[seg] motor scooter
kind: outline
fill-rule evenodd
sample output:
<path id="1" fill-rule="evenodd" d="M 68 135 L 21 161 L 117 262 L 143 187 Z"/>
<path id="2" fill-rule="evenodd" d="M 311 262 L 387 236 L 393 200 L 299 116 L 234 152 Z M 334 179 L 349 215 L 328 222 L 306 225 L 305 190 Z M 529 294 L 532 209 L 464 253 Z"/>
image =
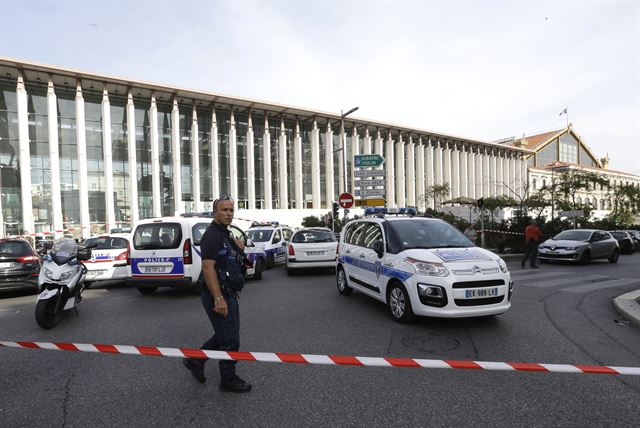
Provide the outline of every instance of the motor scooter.
<path id="1" fill-rule="evenodd" d="M 91 259 L 91 247 L 77 243 L 74 239 L 63 238 L 53 242 L 45 242 L 45 250 L 49 249 L 48 254 L 45 254 L 41 265 L 38 283 L 38 294 L 35 314 L 38 325 L 45 329 L 54 328 L 60 321 L 63 311 L 73 309 L 77 310 L 77 306 L 82 299 L 82 293 L 85 287 L 85 281 L 87 270 L 81 261 Z"/>

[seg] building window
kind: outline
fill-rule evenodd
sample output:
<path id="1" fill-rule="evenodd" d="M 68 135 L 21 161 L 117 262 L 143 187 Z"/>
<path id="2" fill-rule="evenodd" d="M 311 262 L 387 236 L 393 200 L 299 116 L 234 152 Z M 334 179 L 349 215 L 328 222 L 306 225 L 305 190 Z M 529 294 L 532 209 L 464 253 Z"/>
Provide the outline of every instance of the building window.
<path id="1" fill-rule="evenodd" d="M 83 91 L 83 96 L 85 103 L 85 129 L 87 152 L 87 163 L 88 183 L 90 183 L 88 194 L 89 200 L 89 210 L 92 234 L 97 234 L 106 232 L 106 218 L 105 193 L 106 185 L 105 181 L 102 118 L 102 93 L 87 91 Z"/>
<path id="2" fill-rule="evenodd" d="M 138 212 L 141 219 L 153 217 L 152 200 L 153 196 L 152 191 L 152 173 L 151 156 L 150 133 L 150 121 L 149 117 L 150 109 L 150 102 L 145 99 L 134 99 L 136 163 L 136 173 L 138 200 Z"/>
<path id="3" fill-rule="evenodd" d="M 558 160 L 558 141 L 559 140 L 555 139 L 536 154 L 536 166 L 544 166 L 552 163 Z"/>
<path id="4" fill-rule="evenodd" d="M 160 179 L 161 195 L 161 211 L 163 216 L 168 216 L 174 214 L 173 170 L 172 157 L 172 120 L 171 116 L 172 106 L 168 104 L 157 103 L 157 115 L 159 143 L 161 174 Z"/>
<path id="5" fill-rule="evenodd" d="M 569 134 L 565 134 L 560 137 L 560 156 L 559 161 L 563 162 L 578 164 L 578 142 Z"/>
<path id="6" fill-rule="evenodd" d="M 21 186 L 19 173 L 18 156 L 19 151 L 16 82 L 12 79 L 1 79 L 0 84 L 0 185 L 0 198 L 2 198 L 2 211 L 4 218 L 4 231 L 7 235 L 22 233 L 22 221 Z M 2 233 L 2 227 L 0 227 L 0 233 Z"/>

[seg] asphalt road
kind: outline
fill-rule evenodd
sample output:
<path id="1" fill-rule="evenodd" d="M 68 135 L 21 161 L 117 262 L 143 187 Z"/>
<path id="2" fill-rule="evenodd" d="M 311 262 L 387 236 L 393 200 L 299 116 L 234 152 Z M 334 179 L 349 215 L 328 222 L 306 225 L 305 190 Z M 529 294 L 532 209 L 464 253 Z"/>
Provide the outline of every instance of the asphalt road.
<path id="1" fill-rule="evenodd" d="M 177 359 L 0 348 L 0 425 L 5 426 L 276 426 L 567 426 L 637 426 L 640 416 L 640 378 L 627 376 L 502 372 L 492 371 L 315 366 L 245 362 L 238 365 L 240 375 L 255 385 L 251 393 L 238 395 L 219 392 L 216 362 L 207 363 L 208 384 L 197 384 Z M 249 351 L 532 362 L 640 366 L 640 330 L 622 321 L 612 308 L 611 297 L 640 288 L 640 254 L 621 257 L 618 266 L 598 261 L 589 266 L 544 265 L 538 270 L 521 269 L 518 263 L 510 263 L 516 286 L 512 309 L 499 317 L 449 320 L 424 318 L 410 325 L 396 324 L 389 316 L 385 306 L 356 292 L 348 297 L 338 295 L 333 274 L 322 271 L 288 278 L 281 266 L 266 272 L 262 281 L 249 281 L 241 298 L 241 350 Z M 40 330 L 34 319 L 34 295 L 27 293 L 0 294 L 0 340 L 59 341 L 176 347 L 198 347 L 212 332 L 197 295 L 168 289 L 147 297 L 130 288 L 113 285 L 87 290 L 78 315 L 68 312 L 58 327 L 50 331 Z"/>

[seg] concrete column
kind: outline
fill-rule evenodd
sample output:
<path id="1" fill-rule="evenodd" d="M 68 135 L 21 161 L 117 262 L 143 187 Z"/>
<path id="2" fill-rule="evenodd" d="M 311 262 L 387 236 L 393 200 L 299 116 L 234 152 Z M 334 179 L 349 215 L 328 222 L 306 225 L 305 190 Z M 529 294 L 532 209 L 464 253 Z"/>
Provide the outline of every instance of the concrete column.
<path id="1" fill-rule="evenodd" d="M 238 202 L 237 200 L 239 196 L 238 185 L 238 170 L 237 147 L 237 138 L 234 112 L 231 108 L 229 135 L 229 163 L 230 185 L 230 193 L 234 201 L 234 210 L 238 210 Z"/>
<path id="2" fill-rule="evenodd" d="M 302 140 L 300 132 L 299 122 L 296 121 L 294 142 L 294 181 L 295 203 L 294 207 L 297 209 L 304 209 L 303 180 L 302 150 Z"/>
<path id="3" fill-rule="evenodd" d="M 369 133 L 369 129 L 365 127 L 365 133 L 363 143 L 363 154 L 371 154 L 372 152 L 372 139 Z"/>
<path id="4" fill-rule="evenodd" d="M 464 144 L 462 144 L 460 152 L 459 169 L 460 167 L 460 196 L 469 197 L 468 182 L 468 156 L 467 149 Z"/>
<path id="5" fill-rule="evenodd" d="M 249 209 L 256 209 L 256 189 L 255 182 L 256 184 L 255 161 L 255 143 L 253 126 L 252 121 L 252 113 L 250 110 L 248 117 L 248 126 L 246 138 L 246 160 L 247 182 L 248 206 Z"/>
<path id="6" fill-rule="evenodd" d="M 279 209 L 288 209 L 288 205 L 289 201 L 288 196 L 288 183 L 287 164 L 286 135 L 284 129 L 284 122 L 282 118 L 280 128 L 281 130 L 278 143 L 279 157 Z"/>
<path id="7" fill-rule="evenodd" d="M 511 186 L 512 186 L 511 182 L 510 167 L 509 152 L 505 151 L 503 159 L 503 167 L 504 181 L 503 179 L 504 187 L 504 196 L 508 197 L 512 197 Z"/>
<path id="8" fill-rule="evenodd" d="M 331 209 L 333 200 L 335 202 L 334 187 L 334 175 L 333 158 L 334 154 L 333 152 L 334 148 L 333 143 L 333 132 L 329 123 L 327 123 L 327 127 L 325 133 L 325 171 L 326 201 L 327 208 Z"/>
<path id="9" fill-rule="evenodd" d="M 85 110 L 81 84 L 79 79 L 76 84 L 76 96 L 75 100 L 76 112 L 76 138 L 78 162 L 79 191 L 80 219 L 81 235 L 84 240 L 91 235 L 89 206 L 88 183 L 87 153 L 86 140 Z M 131 175 L 131 163 L 129 166 L 129 172 Z M 135 132 L 134 134 L 134 149 L 135 147 Z M 134 162 L 134 175 L 136 171 Z"/>
<path id="10" fill-rule="evenodd" d="M 130 204 L 130 220 L 132 225 L 139 220 L 138 195 L 137 186 L 138 182 L 137 173 L 137 160 L 135 130 L 135 111 L 131 89 L 130 91 L 129 89 L 126 109 L 127 125 L 128 159 L 128 169 L 130 186 L 129 190 Z"/>
<path id="11" fill-rule="evenodd" d="M 179 133 L 179 109 L 177 99 L 174 98 L 171 116 L 172 127 L 171 134 L 173 153 L 172 152 L 173 174 L 174 208 L 175 214 L 184 212 L 184 207 L 182 201 L 181 172 L 180 134 Z"/>
<path id="12" fill-rule="evenodd" d="M 516 174 L 516 163 L 515 154 L 512 154 L 512 155 L 510 159 L 510 167 L 509 165 L 511 181 L 512 183 L 511 188 L 513 189 L 512 193 L 512 197 L 516 199 L 518 198 L 518 178 Z"/>
<path id="13" fill-rule="evenodd" d="M 351 137 L 351 167 L 349 173 L 350 180 L 350 184 L 349 189 L 351 194 L 355 194 L 355 174 L 354 176 L 355 168 L 355 156 L 360 154 L 359 145 L 359 136 L 355 124 L 354 124 Z"/>
<path id="14" fill-rule="evenodd" d="M 443 142 L 436 140 L 434 148 L 434 186 L 443 184 Z"/>
<path id="15" fill-rule="evenodd" d="M 491 196 L 490 189 L 490 171 L 489 153 L 485 147 L 482 154 L 483 162 L 483 194 L 486 198 Z"/>
<path id="16" fill-rule="evenodd" d="M 32 197 L 32 189 L 30 159 L 29 131 L 28 122 L 28 98 L 22 74 L 18 74 L 17 87 L 16 91 L 17 99 L 18 128 L 19 148 L 19 161 L 21 188 L 22 220 L 24 233 L 35 233 L 34 225 Z"/>
<path id="17" fill-rule="evenodd" d="M 499 150 L 497 158 L 497 196 L 504 196 L 505 194 L 504 189 L 505 191 L 504 182 L 504 155 L 503 150 Z"/>
<path id="18" fill-rule="evenodd" d="M 211 137 L 210 145 L 211 149 L 211 172 L 212 196 L 214 200 L 217 199 L 220 194 L 220 185 L 219 154 L 219 141 L 217 123 L 217 118 L 215 109 L 212 110 L 210 138 Z"/>
<path id="19" fill-rule="evenodd" d="M 406 175 L 406 188 L 407 190 L 406 205 L 412 207 L 416 207 L 416 160 L 415 145 L 411 136 L 409 136 L 407 147 Z"/>
<path id="20" fill-rule="evenodd" d="M 475 178 L 476 183 L 475 187 L 476 191 L 476 197 L 477 199 L 481 198 L 485 196 L 484 192 L 483 179 L 483 164 L 481 148 L 478 148 L 475 154 Z"/>
<path id="21" fill-rule="evenodd" d="M 490 154 L 491 152 L 490 161 L 490 187 L 491 193 L 490 193 L 492 197 L 497 197 L 498 193 L 498 189 L 497 166 L 497 158 L 496 154 L 495 149 L 491 149 Z"/>
<path id="22" fill-rule="evenodd" d="M 150 144 L 151 148 L 152 194 L 152 212 L 154 217 L 162 217 L 162 194 L 160 181 L 162 169 L 161 170 L 160 159 L 159 134 L 158 129 L 157 104 L 155 96 L 152 95 L 151 100 L 150 113 Z"/>
<path id="23" fill-rule="evenodd" d="M 523 196 L 522 189 L 523 189 L 522 184 L 522 170 L 520 166 L 520 159 L 516 156 L 513 161 L 514 162 L 515 174 L 516 183 L 515 186 L 516 199 L 519 200 L 524 197 Z"/>
<path id="24" fill-rule="evenodd" d="M 395 182 L 394 149 L 394 144 L 391 133 L 391 129 L 389 131 L 386 143 L 386 151 L 387 157 L 384 162 L 386 173 L 386 195 L 387 207 L 393 207 L 397 206 L 395 198 Z"/>
<path id="25" fill-rule="evenodd" d="M 199 129 L 196 107 L 194 101 L 192 109 L 191 143 L 192 183 L 192 195 L 194 203 L 194 212 L 202 212 L 202 207 L 200 193 L 201 186 L 200 185 L 201 176 L 200 163 L 200 152 Z"/>
<path id="26" fill-rule="evenodd" d="M 526 159 L 520 159 L 520 164 L 522 181 L 523 197 L 528 197 L 531 193 L 532 189 L 529 188 L 529 187 L 528 165 Z"/>
<path id="27" fill-rule="evenodd" d="M 444 146 L 443 174 L 443 184 L 449 184 L 449 191 L 448 196 L 443 197 L 445 200 L 451 198 L 453 184 L 452 183 L 452 179 L 451 175 L 452 169 L 451 170 L 452 163 L 451 146 L 449 142 L 446 142 Z"/>
<path id="28" fill-rule="evenodd" d="M 435 184 L 435 153 L 437 153 L 434 147 L 435 141 L 430 138 L 427 140 L 427 144 L 425 148 L 426 154 L 426 165 L 425 169 L 426 181 L 426 185 L 424 195 L 425 201 L 428 208 L 434 209 L 434 202 L 433 198 L 427 196 L 427 194 Z"/>
<path id="29" fill-rule="evenodd" d="M 376 131 L 375 148 L 375 153 L 381 155 L 382 157 L 383 153 L 383 140 L 381 136 L 381 134 L 379 130 Z"/>
<path id="30" fill-rule="evenodd" d="M 472 146 L 469 146 L 467 153 L 467 177 L 468 183 L 467 187 L 468 191 L 468 196 L 472 198 L 477 199 L 476 190 L 476 165 L 475 154 Z"/>
<path id="31" fill-rule="evenodd" d="M 459 151 L 456 143 L 454 142 L 451 148 L 451 184 L 451 197 L 456 198 L 460 196 L 460 189 L 461 185 L 460 174 L 460 168 Z"/>
<path id="32" fill-rule="evenodd" d="M 272 195 L 272 189 L 271 150 L 271 138 L 269 130 L 268 116 L 265 110 L 265 116 L 263 140 L 263 169 L 264 173 L 263 180 L 264 205 L 264 209 L 272 209 L 273 204 L 272 203 L 273 196 Z"/>
<path id="33" fill-rule="evenodd" d="M 312 208 L 317 209 L 321 208 L 320 160 L 319 137 L 319 130 L 315 119 L 313 122 L 313 128 L 311 134 L 311 171 L 312 193 Z"/>
<path id="34" fill-rule="evenodd" d="M 405 163 L 405 142 L 404 142 L 401 134 L 399 134 L 398 141 L 396 145 L 396 193 L 395 198 L 396 206 L 401 207 L 406 206 L 406 186 Z"/>
<path id="35" fill-rule="evenodd" d="M 417 174 L 416 180 L 417 184 L 416 192 L 417 206 L 419 211 L 424 211 L 426 206 L 425 201 L 425 148 L 421 136 L 418 141 L 417 151 L 416 155 L 417 161 L 416 175 Z"/>
<path id="36" fill-rule="evenodd" d="M 49 160 L 50 166 L 51 188 L 52 215 L 54 236 L 56 239 L 62 237 L 63 221 L 61 197 L 60 167 L 59 156 L 58 112 L 57 111 L 57 98 L 54 89 L 53 81 L 50 78 L 48 82 L 47 99 L 48 129 L 49 143 Z M 107 169 L 105 161 L 104 174 L 110 176 L 111 174 L 111 168 Z M 103 113 L 103 139 L 104 137 L 104 122 L 105 118 Z M 109 128 L 109 136 L 110 132 L 109 122 L 106 123 Z M 109 219 L 108 212 L 107 213 L 107 220 Z"/>

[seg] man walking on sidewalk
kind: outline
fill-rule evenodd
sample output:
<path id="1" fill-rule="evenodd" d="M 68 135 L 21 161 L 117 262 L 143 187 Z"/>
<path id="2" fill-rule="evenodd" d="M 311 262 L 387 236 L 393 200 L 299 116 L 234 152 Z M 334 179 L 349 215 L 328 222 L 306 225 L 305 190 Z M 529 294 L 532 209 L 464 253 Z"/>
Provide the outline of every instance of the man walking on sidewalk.
<path id="1" fill-rule="evenodd" d="M 526 226 L 525 232 L 526 250 L 524 258 L 521 262 L 521 266 L 524 268 L 527 261 L 530 257 L 530 264 L 531 268 L 538 268 L 536 263 L 538 244 L 540 241 L 542 234 L 535 221 L 532 219 L 527 227 Z"/>

